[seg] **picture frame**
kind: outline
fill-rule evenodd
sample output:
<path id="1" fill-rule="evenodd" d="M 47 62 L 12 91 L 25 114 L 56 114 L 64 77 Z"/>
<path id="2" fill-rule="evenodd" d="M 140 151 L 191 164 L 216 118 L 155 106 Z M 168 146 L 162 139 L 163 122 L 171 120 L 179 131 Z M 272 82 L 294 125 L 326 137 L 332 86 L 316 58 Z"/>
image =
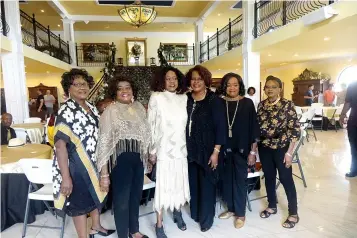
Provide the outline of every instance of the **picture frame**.
<path id="1" fill-rule="evenodd" d="M 163 53 L 168 62 L 187 62 L 188 60 L 188 44 L 186 43 L 162 43 L 163 47 Z"/>
<path id="2" fill-rule="evenodd" d="M 126 49 L 127 65 L 128 66 L 146 66 L 147 53 L 146 42 L 146 38 L 125 38 Z"/>
<path id="3" fill-rule="evenodd" d="M 107 62 L 109 58 L 110 54 L 110 48 L 109 43 L 82 43 L 83 57 L 83 62 Z"/>

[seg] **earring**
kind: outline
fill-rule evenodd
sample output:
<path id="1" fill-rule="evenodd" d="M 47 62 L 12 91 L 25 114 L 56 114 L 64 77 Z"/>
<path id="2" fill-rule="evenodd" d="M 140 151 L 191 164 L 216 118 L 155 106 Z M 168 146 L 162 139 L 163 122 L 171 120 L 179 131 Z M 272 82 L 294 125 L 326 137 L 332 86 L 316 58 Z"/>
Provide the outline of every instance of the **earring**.
<path id="1" fill-rule="evenodd" d="M 70 99 L 71 98 L 71 94 L 69 92 L 68 94 L 68 98 Z"/>
<path id="2" fill-rule="evenodd" d="M 132 97 L 131 102 L 132 104 L 134 101 L 134 97 Z"/>

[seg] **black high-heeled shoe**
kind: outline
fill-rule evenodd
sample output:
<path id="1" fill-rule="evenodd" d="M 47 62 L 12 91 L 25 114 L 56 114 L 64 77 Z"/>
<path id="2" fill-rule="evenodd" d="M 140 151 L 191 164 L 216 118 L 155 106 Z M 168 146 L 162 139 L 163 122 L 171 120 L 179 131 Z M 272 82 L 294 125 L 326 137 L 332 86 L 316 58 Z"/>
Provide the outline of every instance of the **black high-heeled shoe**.
<path id="1" fill-rule="evenodd" d="M 185 231 L 187 228 L 185 223 L 182 217 L 182 215 L 181 211 L 179 211 L 175 209 L 173 212 L 173 217 L 174 223 L 176 223 L 178 228 L 183 231 Z"/>
<path id="2" fill-rule="evenodd" d="M 105 237 L 110 235 L 114 233 L 116 230 L 107 230 L 107 231 L 106 233 L 101 231 L 96 230 L 91 228 L 91 230 L 97 232 L 93 234 L 89 234 L 89 238 L 94 238 L 96 234 L 97 235 L 103 236 Z"/>
<path id="3" fill-rule="evenodd" d="M 142 233 L 142 238 L 149 238 L 149 237 L 143 234 Z M 129 238 L 133 238 L 133 235 L 131 234 L 129 234 Z"/>

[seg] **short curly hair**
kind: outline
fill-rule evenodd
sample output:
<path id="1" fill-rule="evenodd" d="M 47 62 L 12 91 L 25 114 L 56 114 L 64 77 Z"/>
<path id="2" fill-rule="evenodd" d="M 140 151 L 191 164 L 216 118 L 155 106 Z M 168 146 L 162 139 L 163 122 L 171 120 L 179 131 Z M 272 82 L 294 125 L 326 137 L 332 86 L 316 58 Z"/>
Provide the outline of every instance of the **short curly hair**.
<path id="1" fill-rule="evenodd" d="M 283 86 L 282 81 L 278 78 L 274 76 L 270 75 L 266 78 L 265 86 L 268 81 L 272 81 L 276 82 L 279 86 L 279 88 L 282 88 Z"/>
<path id="2" fill-rule="evenodd" d="M 192 74 L 195 70 L 199 74 L 204 82 L 206 87 L 210 87 L 212 83 L 212 75 L 210 71 L 206 68 L 200 65 L 196 65 L 195 67 L 190 69 L 187 73 L 186 75 L 187 85 L 190 86 L 191 84 L 192 76 Z"/>
<path id="3" fill-rule="evenodd" d="M 155 76 L 154 76 L 150 86 L 152 91 L 157 92 L 163 92 L 165 89 L 165 79 L 167 72 L 172 71 L 175 73 L 178 81 L 178 87 L 176 91 L 177 94 L 184 94 L 187 90 L 187 86 L 184 74 L 178 69 L 171 66 L 161 68 L 156 72 Z"/>
<path id="4" fill-rule="evenodd" d="M 130 78 L 128 76 L 118 75 L 117 77 L 112 80 L 111 81 L 108 86 L 108 91 L 106 97 L 107 98 L 109 98 L 113 100 L 116 100 L 117 95 L 118 87 L 119 82 L 128 82 L 130 85 L 132 89 L 134 98 L 137 98 L 138 94 L 138 89 L 134 81 Z"/>
<path id="5" fill-rule="evenodd" d="M 61 77 L 61 84 L 63 89 L 66 96 L 69 96 L 69 89 L 73 83 L 73 82 L 76 78 L 81 77 L 88 83 L 90 90 L 94 85 L 95 83 L 93 77 L 89 75 L 87 71 L 84 69 L 72 68 L 69 72 L 65 72 Z"/>
<path id="6" fill-rule="evenodd" d="M 228 81 L 232 78 L 237 78 L 239 86 L 239 94 L 240 96 L 244 96 L 245 94 L 245 86 L 244 84 L 241 76 L 235 73 L 228 73 L 224 75 L 221 81 L 221 85 L 219 89 L 218 89 L 220 94 L 226 96 L 227 96 L 227 92 Z"/>
<path id="7" fill-rule="evenodd" d="M 254 94 L 256 93 L 256 89 L 253 87 L 249 87 L 247 91 L 247 94 L 249 94 L 250 90 L 253 90 L 254 91 L 253 95 Z"/>

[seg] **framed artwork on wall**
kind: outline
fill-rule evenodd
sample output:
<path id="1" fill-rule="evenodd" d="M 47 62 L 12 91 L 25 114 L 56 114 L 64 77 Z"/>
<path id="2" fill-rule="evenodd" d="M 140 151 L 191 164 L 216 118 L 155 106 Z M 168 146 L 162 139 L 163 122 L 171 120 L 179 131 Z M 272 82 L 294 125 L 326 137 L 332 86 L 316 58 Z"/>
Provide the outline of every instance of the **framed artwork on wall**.
<path id="1" fill-rule="evenodd" d="M 146 66 L 146 60 L 147 56 L 146 49 L 146 37 L 145 39 L 135 38 L 127 38 L 125 39 L 126 43 L 126 47 L 127 65 L 130 66 Z"/>
<path id="2" fill-rule="evenodd" d="M 163 47 L 163 53 L 168 62 L 187 62 L 188 60 L 188 47 L 187 43 L 162 43 Z"/>
<path id="3" fill-rule="evenodd" d="M 110 53 L 110 50 L 109 43 L 82 43 L 83 55 L 83 61 L 86 62 L 104 62 L 108 61 Z"/>

